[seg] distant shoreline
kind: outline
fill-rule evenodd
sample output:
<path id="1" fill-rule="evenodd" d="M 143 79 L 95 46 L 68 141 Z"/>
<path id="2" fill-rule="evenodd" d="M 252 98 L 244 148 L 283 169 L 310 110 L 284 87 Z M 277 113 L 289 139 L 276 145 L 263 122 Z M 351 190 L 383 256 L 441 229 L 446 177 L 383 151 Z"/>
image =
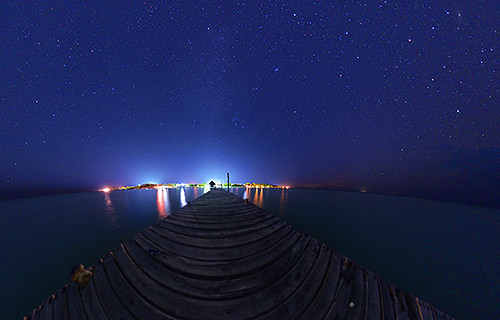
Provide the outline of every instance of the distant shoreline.
<path id="1" fill-rule="evenodd" d="M 30 198 L 46 196 L 68 194 L 80 193 L 91 192 L 97 192 L 99 189 L 91 188 L 79 188 L 75 187 L 71 188 L 53 188 L 22 188 L 4 189 L 0 189 L 0 201 L 1 201 Z"/>
<path id="2" fill-rule="evenodd" d="M 289 189 L 320 190 L 349 192 L 370 194 L 403 197 L 444 202 L 455 203 L 466 205 L 496 209 L 500 209 L 500 200 L 495 198 L 478 200 L 468 199 L 459 195 L 449 196 L 451 195 L 446 195 L 439 197 L 431 195 L 404 193 L 397 194 L 372 191 L 366 191 L 366 192 L 354 189 L 344 188 L 338 188 L 323 186 L 314 187 L 298 186 Z M 101 192 L 96 188 L 79 188 L 75 187 L 73 188 L 26 188 L 0 189 L 0 201 L 6 201 L 11 200 L 32 198 L 45 196 L 93 192 Z M 140 189 L 129 189 L 132 190 L 142 190 Z M 237 187 L 241 189 L 246 187 Z"/>

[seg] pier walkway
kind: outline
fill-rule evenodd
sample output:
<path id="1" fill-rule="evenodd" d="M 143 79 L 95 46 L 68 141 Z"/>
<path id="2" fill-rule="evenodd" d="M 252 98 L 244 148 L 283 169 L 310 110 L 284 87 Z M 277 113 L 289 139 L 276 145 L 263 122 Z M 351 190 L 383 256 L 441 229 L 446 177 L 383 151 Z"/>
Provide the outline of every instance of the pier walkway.
<path id="1" fill-rule="evenodd" d="M 82 288 L 70 282 L 46 300 L 24 319 L 204 319 L 377 319 L 398 320 L 453 319 L 422 300 L 386 284 L 376 275 L 309 236 L 297 230 L 279 218 L 240 198 L 222 190 L 213 190 L 135 236 L 110 252 L 92 266 L 93 275 L 88 285 Z"/>

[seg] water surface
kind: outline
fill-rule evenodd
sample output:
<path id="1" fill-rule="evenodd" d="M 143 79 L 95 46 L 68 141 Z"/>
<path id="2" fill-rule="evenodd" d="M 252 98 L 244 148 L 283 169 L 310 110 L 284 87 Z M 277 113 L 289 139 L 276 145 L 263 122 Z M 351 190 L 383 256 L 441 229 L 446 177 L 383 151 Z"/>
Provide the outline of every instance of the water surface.
<path id="1" fill-rule="evenodd" d="M 334 249 L 378 274 L 389 283 L 417 296 L 460 319 L 500 319 L 500 210 L 427 200 L 389 196 L 320 190 L 250 189 L 239 188 L 232 191 L 284 219 L 299 229 L 324 242 Z M 0 201 L 0 254 L 2 260 L 0 270 L 0 319 L 18 319 L 63 285 L 72 266 L 79 263 L 89 266 L 119 244 L 202 194 L 204 189 L 182 188 L 172 189 L 116 191 L 108 193 L 97 192 Z"/>

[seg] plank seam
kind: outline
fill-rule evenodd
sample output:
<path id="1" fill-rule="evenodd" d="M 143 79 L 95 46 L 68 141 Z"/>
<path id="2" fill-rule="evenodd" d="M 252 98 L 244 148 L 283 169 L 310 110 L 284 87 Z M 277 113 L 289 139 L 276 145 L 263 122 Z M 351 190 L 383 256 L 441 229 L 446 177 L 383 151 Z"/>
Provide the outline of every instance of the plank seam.
<path id="1" fill-rule="evenodd" d="M 157 248 L 161 248 L 161 250 L 174 256 L 182 257 L 193 261 L 212 262 L 229 262 L 243 259 L 248 258 L 252 256 L 258 255 L 275 247 L 286 240 L 284 239 L 291 238 L 294 233 L 294 230 L 289 230 L 288 232 L 267 247 L 266 247 L 261 250 L 249 255 L 239 257 L 234 259 L 218 260 L 214 260 L 198 259 L 191 256 L 186 256 L 179 253 L 173 252 L 163 246 L 159 245 L 143 234 L 139 235 L 146 239 Z M 134 236 L 134 241 L 137 236 Z M 176 242 L 177 244 L 182 245 L 182 244 Z M 183 245 L 187 247 L 189 246 Z M 176 241 L 171 241 L 174 242 Z"/>
<path id="2" fill-rule="evenodd" d="M 138 320 L 141 320 L 134 315 L 134 314 L 127 306 L 124 302 L 119 296 L 113 286 L 110 280 L 109 281 L 109 276 L 107 271 L 104 265 L 104 263 L 102 263 L 102 269 L 105 275 L 105 280 L 103 280 L 108 282 L 109 287 L 116 298 L 121 304 L 124 309 L 128 311 L 129 314 L 133 317 Z M 106 259 L 109 259 L 109 257 L 106 257 Z"/>
<path id="3" fill-rule="evenodd" d="M 267 261 L 262 265 L 260 265 L 256 268 L 247 271 L 232 275 L 230 279 L 235 279 L 244 277 L 249 275 L 255 273 L 255 270 L 259 270 L 264 269 L 273 264 L 277 261 L 282 259 L 283 256 L 286 255 L 289 250 L 295 246 L 295 245 L 302 237 L 300 234 L 293 242 L 293 243 L 287 246 L 279 255 L 275 255 L 272 259 Z M 170 270 L 175 272 L 186 276 L 193 279 L 212 280 L 221 278 L 218 276 L 208 276 L 200 277 L 200 275 L 196 275 L 193 277 L 194 274 L 190 273 L 186 273 L 185 271 L 171 266 L 159 261 L 163 265 Z M 282 239 L 278 240 L 272 247 L 269 247 L 264 250 L 259 252 L 258 254 L 264 251 L 271 250 L 279 245 L 278 242 L 285 242 L 281 240 L 283 239 L 285 237 L 290 238 L 295 234 L 291 231 L 282 238 Z M 142 248 L 145 249 L 144 247 L 136 242 L 137 245 Z M 176 253 L 170 253 L 171 255 L 176 256 Z M 246 258 L 253 256 L 258 255 L 256 254 L 252 255 Z M 207 262 L 212 262 L 212 260 L 207 260 Z M 219 262 L 218 260 L 213 262 Z M 242 260 L 240 259 L 234 259 L 237 260 Z M 194 261 L 199 261 L 198 259 Z M 225 262 L 224 260 L 220 262 Z"/>
<path id="4" fill-rule="evenodd" d="M 275 310 L 289 302 L 305 284 L 310 277 L 311 277 L 312 271 L 312 270 L 316 268 L 317 264 L 317 262 L 323 250 L 322 251 L 322 247 L 315 256 L 314 260 L 311 264 L 311 265 L 307 271 L 307 273 L 303 278 L 302 280 L 286 298 L 278 304 L 274 305 L 273 308 L 247 319 L 254 319 L 265 316 L 266 314 L 270 313 Z M 309 243 L 313 242 L 313 239 L 311 238 Z M 279 279 L 283 279 L 283 276 L 282 278 Z M 279 280 L 275 281 L 278 282 Z"/>
<path id="5" fill-rule="evenodd" d="M 95 282 L 95 278 L 94 275 L 91 279 L 93 286 L 92 286 L 95 292 L 97 298 L 98 304 L 102 310 L 104 315 L 107 319 L 112 320 L 112 319 L 102 304 L 102 298 L 99 296 L 101 296 L 98 291 L 97 286 Z"/>
<path id="6" fill-rule="evenodd" d="M 136 294 L 145 304 L 149 305 L 152 309 L 166 317 L 166 319 L 172 320 L 176 320 L 175 319 L 170 317 L 170 316 L 163 312 L 161 308 L 160 308 L 155 304 L 144 296 L 141 292 L 141 291 L 137 289 L 126 275 L 123 270 L 116 258 L 116 257 L 113 251 L 111 255 L 112 257 L 113 263 L 115 263 L 120 273 L 127 284 Z M 124 248 L 121 249 L 127 254 Z"/>
<path id="7" fill-rule="evenodd" d="M 165 239 L 169 241 L 175 242 L 177 244 L 203 249 L 213 250 L 228 249 L 236 248 L 245 246 L 256 243 L 265 239 L 275 234 L 288 226 L 284 224 L 278 228 L 271 233 L 268 234 L 261 238 L 257 238 L 253 240 L 246 242 L 240 243 L 233 246 L 209 246 L 191 245 L 168 238 L 163 235 L 159 234 L 154 228 L 148 230 L 154 233 L 158 236 Z M 191 237 L 187 235 L 176 234 L 187 238 L 200 239 L 200 238 Z M 226 239 L 235 238 L 234 236 L 229 238 L 217 238 L 220 239 Z M 266 229 L 270 227 L 270 226 L 263 228 Z"/>
<path id="8" fill-rule="evenodd" d="M 308 307 L 301 312 L 301 314 L 295 319 L 306 319 L 311 310 L 314 311 L 314 307 L 318 304 L 321 299 L 326 288 L 326 285 L 331 275 L 332 269 L 332 257 L 333 253 L 330 249 L 329 252 L 328 260 L 328 264 L 321 283 L 320 287 L 317 289 L 314 300 L 310 303 Z"/>
<path id="9" fill-rule="evenodd" d="M 226 236 L 222 236 L 218 235 L 215 237 L 197 237 L 187 236 L 187 235 L 183 233 L 178 233 L 180 232 L 165 227 L 165 226 L 157 224 L 154 227 L 159 227 L 164 230 L 174 233 L 178 235 L 190 237 L 200 239 L 221 239 L 225 238 L 230 239 L 232 238 L 250 234 L 264 230 L 273 225 L 277 223 L 282 222 L 280 219 L 276 218 L 276 220 L 272 223 L 268 225 L 266 225 L 259 229 L 253 230 L 248 230 L 247 232 L 239 233 L 234 234 L 236 235 Z M 152 228 L 153 226 L 152 226 L 148 228 Z"/>

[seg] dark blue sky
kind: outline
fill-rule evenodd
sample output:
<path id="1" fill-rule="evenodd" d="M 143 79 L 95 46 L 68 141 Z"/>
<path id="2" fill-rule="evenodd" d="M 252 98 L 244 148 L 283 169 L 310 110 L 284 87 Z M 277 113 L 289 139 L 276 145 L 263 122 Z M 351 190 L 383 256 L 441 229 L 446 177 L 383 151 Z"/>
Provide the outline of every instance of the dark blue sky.
<path id="1" fill-rule="evenodd" d="M 0 8 L 0 90 L 0 190 L 24 187 L 96 187 L 170 181 L 185 182 L 224 179 L 226 170 L 231 172 L 233 180 L 241 182 L 253 181 L 302 186 L 321 186 L 441 198 L 481 204 L 498 204 L 500 185 L 500 3 L 496 1 L 334 1 L 243 2 L 181 1 L 152 2 L 122 1 L 87 3 L 72 1 L 3 1 Z"/>

